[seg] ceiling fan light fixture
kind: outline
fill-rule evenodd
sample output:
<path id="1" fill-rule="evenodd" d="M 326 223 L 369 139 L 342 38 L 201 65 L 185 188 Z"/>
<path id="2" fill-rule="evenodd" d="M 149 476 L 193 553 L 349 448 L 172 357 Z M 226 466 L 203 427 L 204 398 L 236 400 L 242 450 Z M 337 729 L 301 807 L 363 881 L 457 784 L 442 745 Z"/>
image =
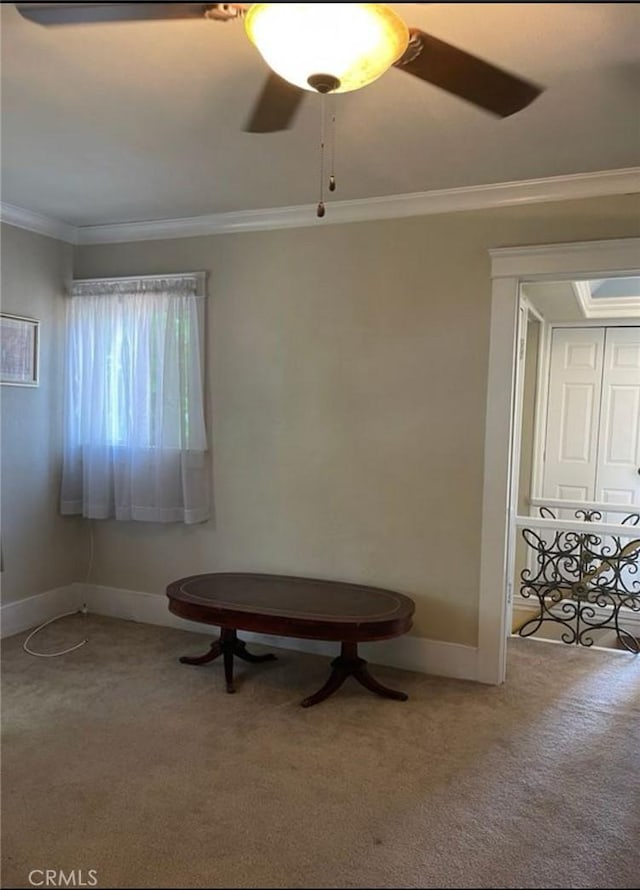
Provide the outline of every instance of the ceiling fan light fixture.
<path id="1" fill-rule="evenodd" d="M 358 89 L 376 80 L 403 55 L 409 43 L 409 31 L 404 21 L 391 9 L 383 4 L 363 3 L 253 3 L 245 18 L 246 32 L 271 69 L 287 81 L 303 89 L 317 91 L 310 78 L 321 74 L 332 78 L 339 83 L 331 92 L 346 92 Z"/>

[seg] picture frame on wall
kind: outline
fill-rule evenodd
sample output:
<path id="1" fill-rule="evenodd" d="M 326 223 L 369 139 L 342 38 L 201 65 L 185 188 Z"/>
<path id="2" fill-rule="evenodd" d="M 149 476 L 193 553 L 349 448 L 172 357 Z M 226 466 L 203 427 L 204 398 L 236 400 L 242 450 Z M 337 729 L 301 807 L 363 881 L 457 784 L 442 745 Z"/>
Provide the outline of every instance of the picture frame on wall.
<path id="1" fill-rule="evenodd" d="M 7 385 L 34 387 L 39 385 L 39 320 L 0 312 L 0 384 Z"/>

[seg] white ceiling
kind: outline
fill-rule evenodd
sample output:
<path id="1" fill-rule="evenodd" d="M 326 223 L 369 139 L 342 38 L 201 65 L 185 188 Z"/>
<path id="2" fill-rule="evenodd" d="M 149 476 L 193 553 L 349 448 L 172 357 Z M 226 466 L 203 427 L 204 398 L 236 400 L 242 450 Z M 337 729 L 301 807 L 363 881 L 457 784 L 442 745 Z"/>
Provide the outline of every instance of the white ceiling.
<path id="1" fill-rule="evenodd" d="M 529 282 L 521 286 L 524 295 L 547 322 L 554 323 L 584 321 L 584 315 L 578 302 L 576 294 L 571 281 L 549 282 Z"/>
<path id="2" fill-rule="evenodd" d="M 76 225 L 185 217 L 239 210 L 310 204 L 318 199 L 319 97 L 308 96 L 291 130 L 275 134 L 248 134 L 241 131 L 267 71 L 239 22 L 180 21 L 107 24 L 45 28 L 24 20 L 11 4 L 2 4 L 2 201 Z M 337 97 L 336 200 L 357 199 L 633 167 L 640 156 L 640 3 L 462 4 L 393 4 L 408 23 L 547 87 L 530 107 L 503 121 L 394 68 L 365 89 Z"/>
<path id="3" fill-rule="evenodd" d="M 583 321 L 588 318 L 608 319 L 613 323 L 620 318 L 633 319 L 640 319 L 640 277 L 635 276 L 595 280 L 582 282 L 558 281 L 528 282 L 522 286 L 523 293 L 547 322 L 557 323 Z M 596 315 L 586 312 L 579 299 L 580 284 L 585 286 L 587 294 L 597 303 L 601 304 Z M 614 306 L 613 310 L 608 310 L 607 306 Z"/>

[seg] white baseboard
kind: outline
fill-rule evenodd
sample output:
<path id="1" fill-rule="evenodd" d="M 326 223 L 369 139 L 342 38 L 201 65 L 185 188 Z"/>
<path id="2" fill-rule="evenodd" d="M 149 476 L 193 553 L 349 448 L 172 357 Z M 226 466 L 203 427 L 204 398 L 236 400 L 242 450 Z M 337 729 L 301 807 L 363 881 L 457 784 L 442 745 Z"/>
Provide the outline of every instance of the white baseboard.
<path id="1" fill-rule="evenodd" d="M 82 592 L 78 585 L 70 585 L 54 589 L 16 601 L 3 604 L 0 608 L 0 636 L 4 638 L 20 633 L 36 626 L 62 613 L 79 609 L 83 605 Z"/>
<path id="2" fill-rule="evenodd" d="M 62 612 L 72 610 L 86 603 L 89 613 L 138 622 L 177 628 L 213 637 L 217 632 L 215 626 L 188 621 L 171 614 L 166 596 L 90 584 L 74 583 L 69 586 L 2 607 L 3 635 L 18 633 Z M 396 639 L 361 644 L 358 651 L 371 663 L 464 680 L 477 680 L 478 650 L 473 647 L 405 635 Z M 335 657 L 338 653 L 338 643 L 259 634 L 243 631 L 242 636 L 246 641 L 259 643 L 269 647 L 286 649 Z"/>

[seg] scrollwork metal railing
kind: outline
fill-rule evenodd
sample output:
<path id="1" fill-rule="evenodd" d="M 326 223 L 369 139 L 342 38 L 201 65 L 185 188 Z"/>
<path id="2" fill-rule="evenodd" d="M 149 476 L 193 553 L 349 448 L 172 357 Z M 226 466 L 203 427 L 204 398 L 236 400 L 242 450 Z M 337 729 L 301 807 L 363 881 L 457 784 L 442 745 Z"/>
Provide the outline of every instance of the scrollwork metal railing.
<path id="1" fill-rule="evenodd" d="M 636 654 L 640 653 L 640 639 L 621 625 L 630 612 L 640 612 L 640 538 L 633 539 L 622 532 L 622 527 L 632 528 L 640 525 L 640 513 L 629 513 L 620 523 L 621 534 L 611 533 L 609 525 L 605 534 L 599 529 L 582 532 L 575 529 L 551 528 L 546 520 L 558 520 L 549 507 L 539 507 L 541 525 L 530 522 L 531 527 L 522 527 L 522 535 L 533 556 L 528 567 L 520 573 L 520 595 L 524 598 L 537 598 L 539 607 L 536 616 L 523 624 L 518 631 L 519 636 L 527 637 L 537 633 L 546 621 L 562 626 L 561 640 L 568 644 L 590 646 L 594 644 L 594 631 L 613 628 L 620 645 L 625 649 Z M 586 508 L 574 511 L 576 519 L 586 523 L 598 523 L 603 518 L 600 511 Z"/>

